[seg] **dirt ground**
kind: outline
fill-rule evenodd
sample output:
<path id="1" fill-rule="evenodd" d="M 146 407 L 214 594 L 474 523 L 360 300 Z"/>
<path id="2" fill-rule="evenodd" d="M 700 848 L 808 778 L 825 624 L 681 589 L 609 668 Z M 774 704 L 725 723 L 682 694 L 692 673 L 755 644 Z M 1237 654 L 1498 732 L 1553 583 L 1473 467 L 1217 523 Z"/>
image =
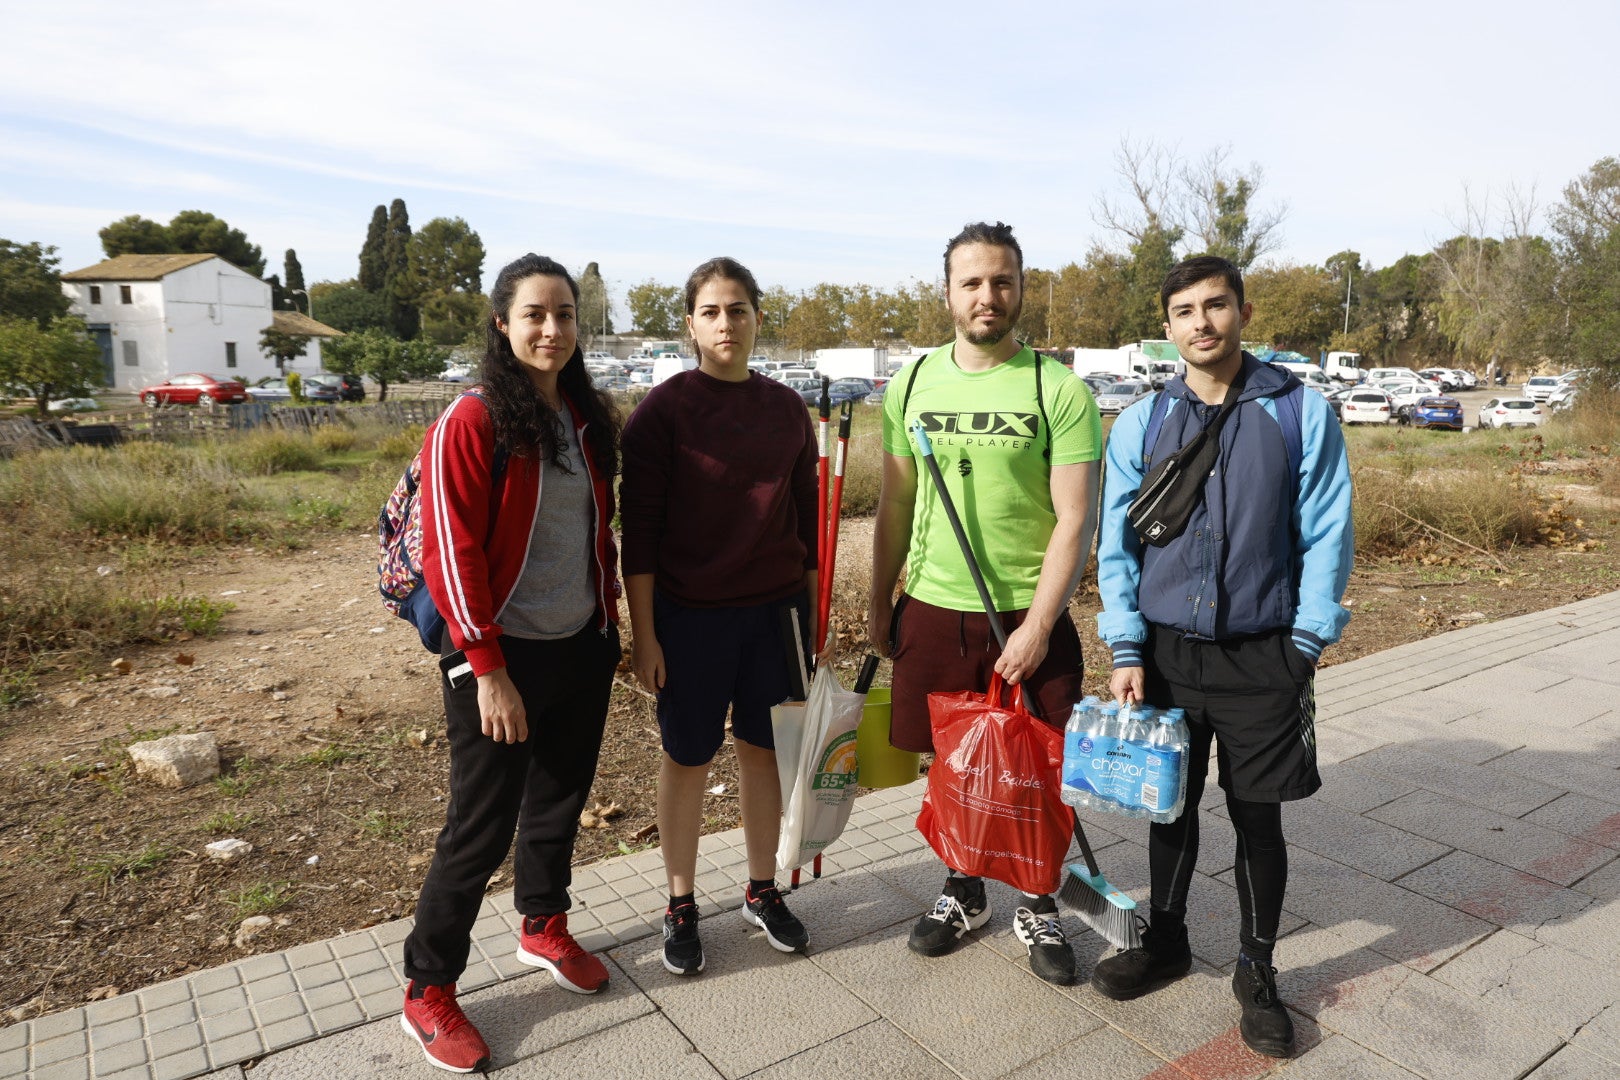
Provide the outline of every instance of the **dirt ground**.
<path id="1" fill-rule="evenodd" d="M 199 552 L 184 571 L 183 591 L 234 603 L 218 635 L 106 656 L 64 658 L 41 676 L 35 703 L 0 714 L 0 897 L 0 1025 L 110 996 L 188 972 L 409 915 L 442 820 L 448 764 L 434 662 L 408 626 L 382 610 L 375 589 L 373 535 L 333 534 L 312 549 L 273 556 L 243 546 Z M 1325 658 L 1334 664 L 1461 625 L 1517 615 L 1620 587 L 1620 555 L 1611 541 L 1587 551 L 1541 547 L 1472 562 L 1443 553 L 1357 570 L 1348 595 L 1354 617 L 1345 640 Z M 592 802 L 576 851 L 578 865 L 656 844 L 653 797 L 660 750 L 651 702 L 621 668 Z M 123 747 L 144 737 L 198 731 L 215 733 L 226 765 L 221 779 L 180 790 L 165 790 L 135 776 Z M 870 522 L 844 525 L 836 613 L 845 630 L 842 666 L 859 663 Z M 720 755 L 705 803 L 706 830 L 736 825 L 736 777 L 729 752 Z M 1073 609 L 1089 654 L 1088 690 L 1102 691 L 1108 662 L 1094 636 L 1095 590 L 1087 583 Z M 253 852 L 229 864 L 209 858 L 203 846 L 226 837 L 246 840 Z M 1616 534 L 1613 507 L 1588 522 L 1588 535 L 1607 541 Z M 244 917 L 269 914 L 272 924 L 248 940 L 236 940 Z M 510 887 L 509 863 L 490 888 Z"/>

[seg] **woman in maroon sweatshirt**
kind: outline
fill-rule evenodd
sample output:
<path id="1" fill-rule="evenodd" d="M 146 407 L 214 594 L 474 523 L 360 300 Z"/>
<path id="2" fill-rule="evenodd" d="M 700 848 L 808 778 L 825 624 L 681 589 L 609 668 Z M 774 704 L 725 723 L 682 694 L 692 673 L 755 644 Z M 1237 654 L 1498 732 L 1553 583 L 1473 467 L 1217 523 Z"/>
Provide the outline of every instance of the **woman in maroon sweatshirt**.
<path id="1" fill-rule="evenodd" d="M 416 907 L 414 928 L 403 946 L 408 985 L 402 1023 L 436 1067 L 464 1073 L 488 1063 L 489 1049 L 457 1004 L 455 983 L 466 966 L 473 927 L 490 877 L 514 846 L 514 907 L 522 917 L 516 959 L 548 970 L 566 990 L 594 994 L 609 980 L 604 964 L 578 945 L 568 931 L 570 868 L 580 812 L 593 784 L 614 671 L 620 659 L 616 562 L 612 533 L 616 411 L 591 384 L 577 340 L 578 286 L 559 263 L 531 253 L 504 268 L 493 284 L 479 388 L 457 397 L 426 433 L 421 478 L 424 583 L 445 623 L 442 687 L 450 746 L 450 785 L 445 822 Z"/>
<path id="2" fill-rule="evenodd" d="M 739 770 L 740 801 L 749 873 L 742 912 L 780 952 L 800 951 L 809 943 L 804 927 L 789 911 L 774 880 L 781 804 L 769 710 L 787 698 L 792 647 L 783 643 L 782 608 L 789 605 L 803 626 L 816 585 L 816 444 L 807 409 L 797 392 L 746 367 L 761 321 L 760 290 L 751 273 L 735 260 L 719 257 L 696 268 L 685 286 L 686 323 L 697 349 L 698 366 L 665 380 L 634 410 L 624 429 L 621 504 L 625 581 L 633 632 L 633 668 L 642 685 L 656 694 L 664 755 L 659 776 L 658 823 L 670 897 L 664 921 L 664 964 L 673 974 L 692 975 L 704 970 L 694 886 L 698 838 L 710 762 L 723 743 L 728 709 Z"/>

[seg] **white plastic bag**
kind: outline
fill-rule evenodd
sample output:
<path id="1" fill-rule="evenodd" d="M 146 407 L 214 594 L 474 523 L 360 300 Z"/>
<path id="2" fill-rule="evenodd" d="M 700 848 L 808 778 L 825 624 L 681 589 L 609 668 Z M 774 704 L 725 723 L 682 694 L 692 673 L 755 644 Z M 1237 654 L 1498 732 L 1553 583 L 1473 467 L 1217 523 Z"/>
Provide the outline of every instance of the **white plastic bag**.
<path id="1" fill-rule="evenodd" d="M 854 803 L 857 773 L 856 737 L 865 697 L 841 688 L 828 663 L 815 673 L 806 703 L 788 702 L 773 709 L 772 717 L 778 769 L 782 790 L 783 818 L 776 860 L 778 873 L 786 873 L 810 862 L 842 833 Z"/>

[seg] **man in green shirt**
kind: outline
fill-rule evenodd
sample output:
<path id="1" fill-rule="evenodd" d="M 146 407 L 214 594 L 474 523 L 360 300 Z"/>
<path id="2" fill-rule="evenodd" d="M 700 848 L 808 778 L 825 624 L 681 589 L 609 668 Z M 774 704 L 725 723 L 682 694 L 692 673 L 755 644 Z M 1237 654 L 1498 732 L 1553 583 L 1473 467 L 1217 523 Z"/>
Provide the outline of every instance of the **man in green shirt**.
<path id="1" fill-rule="evenodd" d="M 1096 522 L 1101 430 L 1090 390 L 1059 363 L 1039 356 L 1012 335 L 1022 307 L 1022 251 L 1009 226 L 981 222 L 967 225 L 944 251 L 947 298 L 955 327 L 954 340 L 898 372 L 885 395 L 883 479 L 876 521 L 868 631 L 874 647 L 894 660 L 891 742 L 902 750 L 933 752 L 926 696 L 931 692 L 984 691 L 993 670 L 1011 684 L 1025 683 L 1025 702 L 1046 722 L 1060 729 L 1082 689 L 1081 643 L 1067 609 L 1091 548 Z M 949 868 L 941 897 L 911 932 L 910 947 L 925 956 L 942 956 L 991 917 L 983 881 Z M 1037 976 L 1060 985 L 1074 981 L 1075 962 L 1050 895 L 1022 899 L 1013 923 Z M 936 489 L 920 483 L 909 426 L 921 418 L 1009 639 L 1000 651 Z M 906 589 L 894 598 L 903 565 Z"/>

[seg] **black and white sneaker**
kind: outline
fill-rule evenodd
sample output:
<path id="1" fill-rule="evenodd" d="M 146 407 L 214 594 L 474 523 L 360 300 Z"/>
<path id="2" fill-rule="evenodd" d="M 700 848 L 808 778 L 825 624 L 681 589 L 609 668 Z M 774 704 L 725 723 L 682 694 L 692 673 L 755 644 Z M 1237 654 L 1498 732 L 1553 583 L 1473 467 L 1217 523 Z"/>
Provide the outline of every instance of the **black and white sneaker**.
<path id="1" fill-rule="evenodd" d="M 802 923 L 789 910 L 777 887 L 773 885 L 755 894 L 750 887 L 745 890 L 745 904 L 742 910 L 743 917 L 764 931 L 769 944 L 778 951 L 789 953 L 801 951 L 808 946 L 808 934 Z"/>
<path id="2" fill-rule="evenodd" d="M 982 878 L 947 878 L 942 894 L 932 910 L 920 918 L 911 933 L 907 946 L 923 956 L 938 957 L 950 952 L 967 932 L 981 928 L 990 918 L 991 910 Z"/>
<path id="3" fill-rule="evenodd" d="M 664 942 L 663 961 L 666 970 L 677 975 L 694 975 L 703 971 L 705 962 L 698 930 L 699 914 L 695 904 L 683 904 L 678 907 L 666 910 L 663 923 Z"/>
<path id="4" fill-rule="evenodd" d="M 1049 895 L 1036 898 L 1015 910 L 1014 929 L 1017 939 L 1026 946 L 1031 969 L 1042 980 L 1058 985 L 1071 985 L 1076 979 L 1076 960 L 1059 920 L 1055 899 Z"/>

